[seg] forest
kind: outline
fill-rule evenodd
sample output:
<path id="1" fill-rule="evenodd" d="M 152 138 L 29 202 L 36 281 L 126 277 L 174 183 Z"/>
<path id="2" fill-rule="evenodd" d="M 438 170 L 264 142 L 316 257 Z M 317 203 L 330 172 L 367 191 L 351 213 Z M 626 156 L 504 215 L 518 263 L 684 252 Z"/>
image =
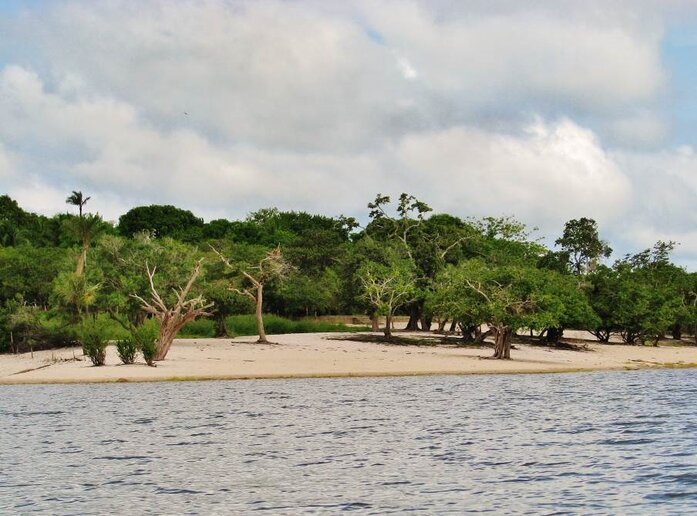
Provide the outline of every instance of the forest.
<path id="1" fill-rule="evenodd" d="M 204 220 L 189 211 L 168 205 L 137 206 L 113 223 L 104 221 L 90 197 L 76 190 L 66 198 L 66 212 L 49 217 L 26 211 L 7 195 L 0 196 L 0 352 L 16 352 L 79 343 L 95 365 L 103 364 L 105 344 L 116 339 L 120 358 L 128 364 L 139 350 L 149 365 L 164 358 L 176 335 L 223 336 L 254 333 L 265 343 L 268 326 L 275 322 L 277 332 L 348 329 L 306 322 L 309 317 L 337 314 L 369 316 L 374 331 L 383 331 L 386 339 L 392 338 L 393 316 L 408 316 L 407 331 L 429 331 L 436 322 L 438 331 L 461 335 L 462 344 L 481 344 L 487 337 L 495 343 L 494 358 L 510 359 L 511 336 L 524 330 L 550 346 L 561 342 L 567 329 L 586 330 L 605 343 L 614 335 L 629 344 L 655 345 L 667 336 L 678 341 L 697 332 L 697 274 L 670 262 L 676 242 L 658 241 L 654 246 L 609 262 L 612 250 L 592 218 L 569 219 L 550 248 L 543 246 L 535 232 L 511 217 L 462 218 L 433 212 L 426 203 L 406 193 L 395 199 L 379 194 L 367 206 L 365 227 L 352 218 L 327 216 L 268 208 L 252 212 L 243 220 Z"/>

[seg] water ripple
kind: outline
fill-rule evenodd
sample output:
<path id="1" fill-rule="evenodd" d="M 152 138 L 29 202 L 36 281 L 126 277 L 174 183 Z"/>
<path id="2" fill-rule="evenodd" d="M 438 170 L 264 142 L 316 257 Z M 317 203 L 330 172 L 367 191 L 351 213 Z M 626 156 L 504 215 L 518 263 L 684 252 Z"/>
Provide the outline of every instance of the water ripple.
<path id="1" fill-rule="evenodd" d="M 123 511 L 126 506 L 142 508 L 145 513 L 242 513 L 261 511 L 283 514 L 355 512 L 365 514 L 537 513 L 542 514 L 606 513 L 687 513 L 697 504 L 697 411 L 692 410 L 697 392 L 697 375 L 689 370 L 555 375 L 338 379 L 97 385 L 7 386 L 0 401 L 3 430 L 0 434 L 0 513 L 94 514 Z"/>

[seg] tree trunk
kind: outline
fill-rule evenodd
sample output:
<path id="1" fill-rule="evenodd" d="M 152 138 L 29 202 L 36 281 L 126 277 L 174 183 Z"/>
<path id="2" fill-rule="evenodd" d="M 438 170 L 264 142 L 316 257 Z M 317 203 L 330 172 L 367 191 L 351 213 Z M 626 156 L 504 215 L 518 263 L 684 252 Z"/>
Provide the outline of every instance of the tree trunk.
<path id="1" fill-rule="evenodd" d="M 409 320 L 405 329 L 407 331 L 419 331 L 418 322 L 420 318 L 420 312 L 419 307 L 417 303 L 412 303 L 410 307 L 410 313 Z"/>
<path id="2" fill-rule="evenodd" d="M 564 329 L 560 327 L 551 327 L 547 329 L 546 342 L 550 344 L 557 344 L 562 337 Z"/>
<path id="3" fill-rule="evenodd" d="M 153 358 L 154 361 L 160 361 L 164 360 L 168 352 L 179 329 L 169 323 L 163 322 L 161 327 L 159 336 L 156 344 L 157 350 L 155 355 Z"/>
<path id="4" fill-rule="evenodd" d="M 224 316 L 218 315 L 215 319 L 216 326 L 215 333 L 215 337 L 225 337 L 229 336 L 229 332 L 227 326 L 226 320 Z"/>
<path id="5" fill-rule="evenodd" d="M 268 343 L 267 337 L 265 331 L 263 320 L 262 312 L 263 296 L 263 284 L 257 284 L 256 307 L 255 314 L 258 332 L 259 336 L 257 342 L 260 343 Z"/>
<path id="6" fill-rule="evenodd" d="M 376 332 L 380 331 L 378 318 L 376 314 L 371 314 L 370 318 L 371 324 L 371 331 Z"/>
<path id="7" fill-rule="evenodd" d="M 495 345 L 494 358 L 499 359 L 510 359 L 510 338 L 511 332 L 510 328 L 505 326 L 501 326 L 496 328 L 496 334 Z"/>
<path id="8" fill-rule="evenodd" d="M 423 331 L 430 332 L 431 327 L 432 323 L 432 317 L 422 314 L 420 320 L 421 326 L 421 330 Z"/>
<path id="9" fill-rule="evenodd" d="M 682 338 L 682 328 L 680 323 L 675 323 L 672 328 L 671 335 L 672 333 L 672 338 L 675 340 L 681 340 Z"/>
<path id="10" fill-rule="evenodd" d="M 440 319 L 438 323 L 438 333 L 443 333 L 448 320 L 447 318 L 443 319 Z"/>
<path id="11" fill-rule="evenodd" d="M 458 320 L 453 320 L 450 326 L 449 332 L 452 333 L 453 333 L 456 331 L 458 322 L 456 321 Z"/>
<path id="12" fill-rule="evenodd" d="M 478 329 L 478 326 L 474 325 L 466 327 L 462 324 L 460 325 L 462 337 L 462 341 L 466 343 L 471 343 L 475 342 L 476 337 L 476 333 Z"/>
<path id="13" fill-rule="evenodd" d="M 392 336 L 392 331 L 391 333 L 392 325 L 392 315 L 386 315 L 385 320 L 386 324 L 385 325 L 384 334 L 387 339 L 390 339 Z"/>
<path id="14" fill-rule="evenodd" d="M 88 247 L 83 246 L 81 250 L 80 254 L 78 258 L 75 274 L 78 276 L 82 276 L 84 272 L 85 264 L 86 266 L 87 253 Z"/>

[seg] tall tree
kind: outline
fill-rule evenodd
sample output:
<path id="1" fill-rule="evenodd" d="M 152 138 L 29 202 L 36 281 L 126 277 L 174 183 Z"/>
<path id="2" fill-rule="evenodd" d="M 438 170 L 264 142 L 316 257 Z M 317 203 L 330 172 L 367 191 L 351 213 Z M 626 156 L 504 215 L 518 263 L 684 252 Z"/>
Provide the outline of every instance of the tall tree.
<path id="1" fill-rule="evenodd" d="M 100 235 L 106 231 L 106 225 L 99 214 L 87 214 L 67 219 L 64 224 L 70 232 L 80 243 L 81 248 L 76 267 L 75 273 L 78 277 L 82 275 L 87 262 L 87 254 L 92 242 Z"/>
<path id="2" fill-rule="evenodd" d="M 82 218 L 83 214 L 83 209 L 86 204 L 91 197 L 85 197 L 81 191 L 74 191 L 67 197 L 66 202 L 67 203 L 78 207 L 79 213 L 79 217 Z"/>
<path id="3" fill-rule="evenodd" d="M 118 229 L 119 233 L 126 237 L 131 237 L 135 234 L 145 231 L 150 233 L 159 238 L 169 237 L 188 242 L 196 242 L 201 240 L 204 226 L 203 219 L 197 217 L 190 211 L 181 209 L 171 205 L 152 205 L 133 208 L 119 218 Z"/>
<path id="4" fill-rule="evenodd" d="M 425 298 L 438 271 L 450 260 L 459 255 L 462 247 L 466 242 L 475 240 L 480 234 L 472 224 L 466 223 L 457 218 L 444 215 L 427 216 L 432 210 L 427 204 L 406 193 L 401 193 L 394 214 L 389 211 L 390 197 L 379 193 L 373 202 L 368 204 L 371 221 L 365 229 L 365 233 L 378 241 L 385 243 L 395 242 L 401 246 L 406 255 L 413 262 L 418 293 L 410 303 L 408 309 L 410 316 L 406 329 L 418 331 L 420 322 L 422 331 L 430 331 L 431 317 L 424 310 Z"/>
<path id="5" fill-rule="evenodd" d="M 562 237 L 556 240 L 555 244 L 561 247 L 562 251 L 568 254 L 571 271 L 575 274 L 579 275 L 588 273 L 595 269 L 600 259 L 609 257 L 612 252 L 612 250 L 607 243 L 599 238 L 596 220 L 585 218 L 573 219 L 566 223 L 563 232 Z"/>

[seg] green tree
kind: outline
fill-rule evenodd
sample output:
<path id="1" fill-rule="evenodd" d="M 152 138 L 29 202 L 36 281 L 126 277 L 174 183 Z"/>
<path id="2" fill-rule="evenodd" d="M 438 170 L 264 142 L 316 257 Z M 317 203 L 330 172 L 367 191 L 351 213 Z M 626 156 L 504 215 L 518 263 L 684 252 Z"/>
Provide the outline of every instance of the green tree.
<path id="1" fill-rule="evenodd" d="M 166 303 L 171 304 L 176 302 L 175 290 L 181 285 L 186 283 L 201 253 L 191 245 L 168 238 L 152 238 L 148 233 L 139 233 L 133 240 L 110 235 L 101 238 L 95 248 L 95 266 L 92 272 L 94 281 L 101 284 L 97 301 L 99 310 L 106 312 L 129 330 L 142 324 L 145 314 L 141 309 L 141 304 L 130 294 L 135 294 L 143 298 L 149 297 L 150 287 L 146 270 L 148 266 L 157 269 L 157 287 Z M 193 287 L 195 295 L 202 294 L 205 286 L 201 280 Z M 203 274 L 201 279 L 206 280 Z"/>
<path id="2" fill-rule="evenodd" d="M 413 300 L 417 292 L 413 262 L 408 258 L 401 255 L 396 249 L 389 253 L 386 263 L 382 263 L 370 261 L 365 262 L 356 273 L 361 285 L 361 294 L 364 299 L 375 308 L 376 313 L 385 317 L 385 328 L 384 333 L 386 338 L 391 338 L 392 319 L 397 309 Z"/>
<path id="3" fill-rule="evenodd" d="M 445 271 L 440 277 L 438 282 L 439 290 L 444 289 L 440 296 L 441 303 L 446 299 L 449 304 L 440 304 L 449 314 L 477 325 L 487 324 L 495 335 L 494 359 L 510 359 L 510 337 L 519 328 L 540 329 L 559 325 L 564 313 L 564 304 L 555 291 L 546 286 L 557 279 L 555 273 L 530 267 L 510 266 L 492 266 L 477 259 L 464 262 Z"/>
<path id="4" fill-rule="evenodd" d="M 65 220 L 64 225 L 68 230 L 80 244 L 80 253 L 78 257 L 75 274 L 79 276 L 83 275 L 85 267 L 87 263 L 87 256 L 91 245 L 99 236 L 107 231 L 107 225 L 98 214 L 82 214 L 78 217 L 72 217 Z"/>
<path id="5" fill-rule="evenodd" d="M 607 243 L 599 238 L 596 220 L 585 218 L 573 219 L 565 224 L 562 236 L 555 242 L 568 257 L 571 270 L 576 275 L 586 274 L 596 268 L 599 260 L 610 256 L 612 250 Z"/>
<path id="6" fill-rule="evenodd" d="M 44 308 L 48 307 L 52 290 L 52 283 L 60 272 L 66 271 L 68 266 L 67 255 L 65 249 L 46 247 L 34 247 L 27 245 L 23 245 L 15 247 L 0 247 L 0 304 L 5 300 L 16 298 L 19 294 L 27 303 L 37 305 Z"/>
<path id="7" fill-rule="evenodd" d="M 684 271 L 670 262 L 670 253 L 675 245 L 671 242 L 663 242 L 659 241 L 651 248 L 632 255 L 628 255 L 614 264 L 612 270 L 602 267 L 596 273 L 589 276 L 593 288 L 590 293 L 591 303 L 602 322 L 602 331 L 596 332 L 601 339 L 609 338 L 610 331 L 619 332 L 625 342 L 630 343 L 651 341 L 655 346 L 684 311 L 684 294 L 680 287 Z"/>
<path id="8" fill-rule="evenodd" d="M 190 211 L 181 209 L 171 205 L 152 205 L 133 208 L 119 218 L 118 231 L 123 237 L 129 237 L 142 232 L 147 232 L 159 238 L 169 237 L 186 242 L 198 242 L 202 239 L 204 224 L 203 219 L 197 217 Z"/>

